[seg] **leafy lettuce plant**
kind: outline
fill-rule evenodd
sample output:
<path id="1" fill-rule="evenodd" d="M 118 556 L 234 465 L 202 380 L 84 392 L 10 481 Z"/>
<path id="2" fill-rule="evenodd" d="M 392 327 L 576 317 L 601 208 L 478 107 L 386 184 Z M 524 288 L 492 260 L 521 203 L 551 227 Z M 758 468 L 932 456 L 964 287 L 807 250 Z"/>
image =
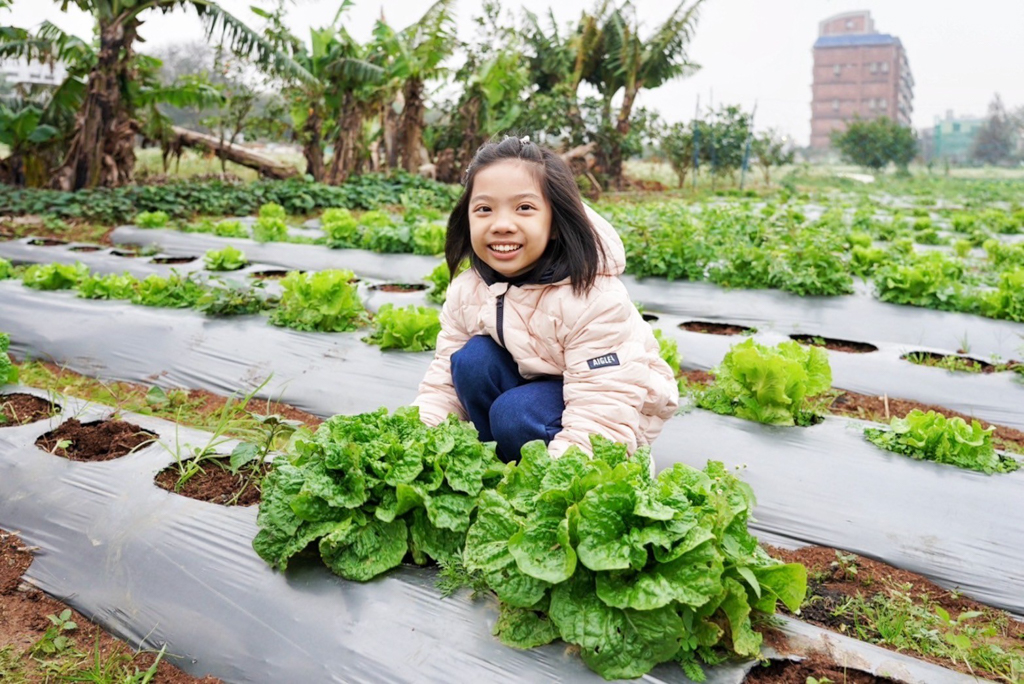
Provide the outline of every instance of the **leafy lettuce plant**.
<path id="1" fill-rule="evenodd" d="M 130 300 L 135 296 L 138 280 L 128 272 L 122 274 L 96 275 L 90 275 L 83 279 L 78 286 L 78 296 L 87 299 Z"/>
<path id="2" fill-rule="evenodd" d="M 11 262 L 3 258 L 0 258 L 0 280 L 8 279 L 14 277 L 14 267 Z"/>
<path id="3" fill-rule="evenodd" d="M 206 269 L 212 271 L 233 271 L 243 268 L 248 265 L 248 261 L 242 251 L 230 245 L 220 250 L 210 250 L 205 253 L 204 260 Z"/>
<path id="4" fill-rule="evenodd" d="M 442 221 L 430 221 L 416 224 L 412 229 L 412 251 L 416 254 L 431 256 L 444 253 L 447 230 L 447 224 Z"/>
<path id="5" fill-rule="evenodd" d="M 264 481 L 258 519 L 260 530 L 252 545 L 265 561 L 284 571 L 290 558 L 316 541 L 321 556 L 330 569 L 348 580 L 367 581 L 400 564 L 408 554 L 419 565 L 430 559 L 454 563 L 461 556 L 476 501 L 486 482 L 492 484 L 501 476 L 503 465 L 496 457 L 493 444 L 482 444 L 472 426 L 452 418 L 432 429 L 421 423 L 417 408 L 407 407 L 390 414 L 384 409 L 356 416 L 335 416 L 324 423 L 311 438 L 294 440 L 294 451 L 286 458 L 279 458 Z"/>
<path id="6" fill-rule="evenodd" d="M 494 632 L 504 644 L 519 648 L 531 648 L 559 638 L 578 647 L 585 664 L 607 679 L 641 677 L 661 662 L 678 661 L 692 680 L 704 680 L 698 661 L 714 665 L 733 654 L 747 658 L 759 655 L 762 637 L 752 629 L 751 615 L 774 613 L 778 599 L 796 611 L 806 592 L 806 569 L 797 564 L 783 565 L 767 556 L 747 529 L 747 520 L 754 501 L 751 490 L 717 462 L 709 462 L 703 472 L 680 463 L 652 478 L 649 449 L 641 448 L 630 458 L 625 447 L 592 435 L 593 458 L 574 447 L 559 459 L 551 459 L 542 441 L 525 445 L 520 462 L 508 465 L 498 486 L 480 493 L 478 515 L 466 534 L 465 569 L 480 575 L 500 601 L 500 613 Z"/>
<path id="7" fill-rule="evenodd" d="M 783 342 L 773 348 L 762 345 L 750 339 L 731 347 L 720 365 L 712 371 L 715 376 L 715 384 L 698 395 L 697 402 L 702 408 L 759 422 L 778 425 L 809 425 L 816 416 L 806 407 L 806 400 L 827 391 L 831 385 L 832 377 L 827 355 L 823 348 L 801 345 L 794 341 Z"/>
<path id="8" fill-rule="evenodd" d="M 73 289 L 85 278 L 89 275 L 89 270 L 84 264 L 77 262 L 73 264 L 52 263 L 48 264 L 37 264 L 29 266 L 22 275 L 23 284 L 28 287 L 40 290 L 60 290 Z"/>
<path id="9" fill-rule="evenodd" d="M 227 220 L 219 222 L 213 226 L 212 232 L 216 235 L 222 237 L 245 238 L 249 237 L 249 233 L 241 221 L 233 220 Z"/>
<path id="10" fill-rule="evenodd" d="M 168 224 L 170 217 L 168 213 L 161 211 L 154 211 L 152 212 L 141 212 L 136 215 L 134 222 L 136 226 L 144 228 L 162 228 Z"/>
<path id="11" fill-rule="evenodd" d="M 195 306 L 205 292 L 205 288 L 198 282 L 187 276 L 183 276 L 177 273 L 173 273 L 167 277 L 156 275 L 150 275 L 137 282 L 135 292 L 132 298 L 133 303 L 147 306 L 173 308 L 191 308 Z"/>
<path id="12" fill-rule="evenodd" d="M 961 281 L 964 275 L 964 268 L 962 263 L 939 252 L 932 252 L 922 255 L 909 256 L 905 261 L 894 261 L 875 270 L 874 281 L 879 299 L 886 302 L 919 306 L 943 310 L 955 310 L 960 308 L 963 292 Z"/>
<path id="13" fill-rule="evenodd" d="M 252 229 L 252 238 L 258 242 L 286 241 L 288 237 L 287 233 L 286 214 L 284 208 L 274 203 L 269 203 L 261 206 L 257 219 Z"/>
<path id="14" fill-rule="evenodd" d="M 409 253 L 413 251 L 412 229 L 407 225 L 393 225 L 389 224 L 368 226 L 364 228 L 361 239 L 362 248 L 381 253 Z"/>
<path id="15" fill-rule="evenodd" d="M 11 360 L 8 354 L 10 343 L 10 338 L 8 334 L 4 333 L 0 333 L 0 385 L 9 384 L 15 384 L 18 380 L 18 371 Z"/>
<path id="16" fill-rule="evenodd" d="M 424 278 L 433 285 L 426 295 L 429 301 L 439 304 L 444 304 L 448 287 L 451 281 L 451 275 L 446 262 L 442 262 L 429 274 Z"/>
<path id="17" fill-rule="evenodd" d="M 410 351 L 423 351 L 435 349 L 437 337 L 440 331 L 439 312 L 435 308 L 411 305 L 403 308 L 395 308 L 390 304 L 384 304 L 374 316 L 375 331 L 363 340 L 369 343 L 378 345 L 383 349 L 400 349 Z"/>
<path id="18" fill-rule="evenodd" d="M 271 313 L 271 322 L 276 325 L 307 331 L 334 332 L 354 331 L 367 322 L 367 315 L 352 281 L 356 276 L 349 270 L 325 270 L 324 271 L 305 273 L 296 271 L 291 272 L 280 281 L 283 289 L 279 307 Z"/>
<path id="19" fill-rule="evenodd" d="M 960 417 L 948 418 L 934 411 L 923 412 L 915 408 L 905 418 L 893 417 L 889 430 L 872 428 L 865 430 L 865 438 L 881 448 L 919 460 L 928 460 L 983 472 L 987 474 L 1012 472 L 1020 468 L 1020 463 L 1011 457 L 998 454 L 993 447 L 991 437 L 995 427 L 983 428 L 977 420 L 972 420 L 970 425 Z"/>
<path id="20" fill-rule="evenodd" d="M 1019 322 L 1024 322 L 1024 267 L 1020 267 L 1013 270 L 1005 271 L 999 275 L 999 279 L 995 289 L 981 292 L 976 295 L 981 311 L 985 316 Z"/>
<path id="21" fill-rule="evenodd" d="M 216 317 L 222 317 L 257 314 L 276 304 L 276 298 L 270 297 L 263 293 L 263 283 L 257 283 L 253 285 L 232 285 L 222 284 L 207 288 L 195 305 L 196 309 L 207 316 Z"/>
<path id="22" fill-rule="evenodd" d="M 358 222 L 347 208 L 331 208 L 324 211 L 321 220 L 321 226 L 329 246 L 333 248 L 358 248 L 361 243 L 361 234 Z"/>

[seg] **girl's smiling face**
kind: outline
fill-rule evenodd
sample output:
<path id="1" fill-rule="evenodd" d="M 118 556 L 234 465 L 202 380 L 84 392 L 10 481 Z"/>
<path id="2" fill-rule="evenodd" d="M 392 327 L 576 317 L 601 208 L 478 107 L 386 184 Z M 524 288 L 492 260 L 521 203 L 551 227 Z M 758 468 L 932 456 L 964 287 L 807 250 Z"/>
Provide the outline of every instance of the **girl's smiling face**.
<path id="1" fill-rule="evenodd" d="M 477 257 L 497 272 L 506 277 L 515 277 L 526 273 L 543 255 L 551 238 L 551 208 L 544 196 L 536 175 L 527 163 L 515 160 L 497 162 L 475 173 L 469 207 L 470 240 L 473 250 Z"/>

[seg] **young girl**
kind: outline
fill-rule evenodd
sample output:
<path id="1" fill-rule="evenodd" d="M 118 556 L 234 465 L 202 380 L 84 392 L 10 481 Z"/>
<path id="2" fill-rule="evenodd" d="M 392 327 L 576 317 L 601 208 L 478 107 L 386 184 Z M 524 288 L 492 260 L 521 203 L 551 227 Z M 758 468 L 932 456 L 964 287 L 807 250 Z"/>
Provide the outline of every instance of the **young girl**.
<path id="1" fill-rule="evenodd" d="M 625 255 L 621 240 L 609 223 L 583 204 L 571 170 L 556 154 L 523 138 L 508 137 L 481 147 L 467 170 L 465 189 L 449 219 L 445 255 L 451 272 L 467 257 L 472 267 L 452 280 L 443 309 L 436 354 L 414 400 L 426 425 L 437 425 L 451 413 L 473 422 L 483 441 L 497 441 L 498 455 L 505 461 L 518 459 L 522 445 L 542 438 L 555 458 L 575 444 L 590 453 L 589 434 L 596 433 L 627 445 L 630 451 L 653 440 L 678 406 L 678 388 L 672 373 L 660 356 L 659 345 L 617 276 L 624 271 Z"/>

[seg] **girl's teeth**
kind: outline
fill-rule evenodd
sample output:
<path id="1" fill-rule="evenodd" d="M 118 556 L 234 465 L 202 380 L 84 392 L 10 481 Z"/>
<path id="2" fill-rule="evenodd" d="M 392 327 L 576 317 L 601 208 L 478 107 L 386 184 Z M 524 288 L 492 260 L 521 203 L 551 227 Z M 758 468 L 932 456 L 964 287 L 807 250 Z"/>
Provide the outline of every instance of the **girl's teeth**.
<path id="1" fill-rule="evenodd" d="M 507 246 L 494 245 L 493 244 L 491 248 L 495 251 L 504 252 L 511 252 L 516 250 L 520 248 L 520 245 Z"/>

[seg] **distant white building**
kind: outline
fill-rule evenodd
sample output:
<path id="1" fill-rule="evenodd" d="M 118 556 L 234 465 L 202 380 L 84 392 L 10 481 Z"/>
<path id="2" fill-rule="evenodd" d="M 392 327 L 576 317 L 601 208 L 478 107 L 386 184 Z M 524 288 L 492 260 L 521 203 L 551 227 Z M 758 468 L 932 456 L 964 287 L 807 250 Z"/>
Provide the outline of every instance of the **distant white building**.
<path id="1" fill-rule="evenodd" d="M 28 84 L 34 84 L 56 86 L 63 82 L 67 75 L 67 70 L 63 64 L 48 65 L 35 61 L 29 61 L 21 59 L 0 60 L 0 75 L 9 85 Z"/>

